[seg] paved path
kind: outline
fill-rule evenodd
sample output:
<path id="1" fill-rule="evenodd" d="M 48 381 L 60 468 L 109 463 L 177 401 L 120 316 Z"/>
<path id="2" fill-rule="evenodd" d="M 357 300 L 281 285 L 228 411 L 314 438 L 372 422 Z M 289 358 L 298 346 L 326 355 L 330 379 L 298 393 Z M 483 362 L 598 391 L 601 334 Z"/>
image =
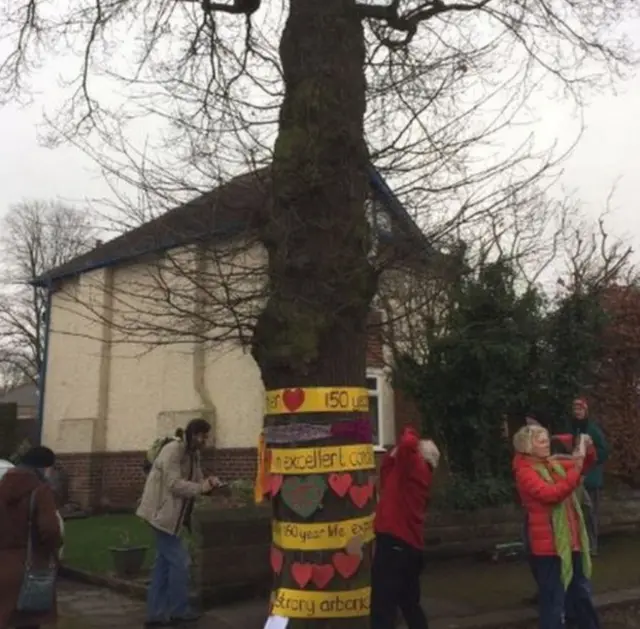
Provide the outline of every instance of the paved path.
<path id="1" fill-rule="evenodd" d="M 144 622 L 144 605 L 141 601 L 133 599 L 104 588 L 62 580 L 58 592 L 58 599 L 60 615 L 68 619 L 74 628 L 82 620 L 82 626 L 86 629 L 130 629 L 142 627 Z M 208 611 L 197 626 L 203 628 L 214 627 L 218 629 L 263 629 L 265 621 L 265 603 L 261 601 L 219 608 Z"/>
<path id="2" fill-rule="evenodd" d="M 144 621 L 144 606 L 142 602 L 107 589 L 66 580 L 62 580 L 59 588 L 58 597 L 61 615 L 74 620 L 85 619 L 88 629 L 103 629 L 141 627 Z M 221 629 L 263 629 L 266 618 L 266 601 L 256 600 L 217 608 L 207 611 L 199 624 L 200 627 L 214 627 Z M 452 601 L 432 600 L 425 600 L 424 604 L 431 620 L 447 617 L 474 616 L 475 609 Z"/>
<path id="3" fill-rule="evenodd" d="M 132 599 L 104 588 L 62 580 L 59 587 L 58 597 L 60 614 L 63 620 L 59 629 L 138 629 L 144 625 L 144 604 L 140 600 Z M 426 600 L 424 604 L 429 616 L 431 629 L 474 629 L 504 627 L 517 623 L 526 627 L 535 627 L 536 611 L 532 607 L 483 614 L 479 614 L 454 602 Z M 198 624 L 196 629 L 263 629 L 266 618 L 265 601 L 251 601 L 209 610 Z M 640 603 L 640 587 L 596 596 L 596 604 L 603 609 L 603 629 L 640 629 Z M 629 605 L 632 601 L 637 603 L 622 610 L 608 608 L 619 604 Z"/>

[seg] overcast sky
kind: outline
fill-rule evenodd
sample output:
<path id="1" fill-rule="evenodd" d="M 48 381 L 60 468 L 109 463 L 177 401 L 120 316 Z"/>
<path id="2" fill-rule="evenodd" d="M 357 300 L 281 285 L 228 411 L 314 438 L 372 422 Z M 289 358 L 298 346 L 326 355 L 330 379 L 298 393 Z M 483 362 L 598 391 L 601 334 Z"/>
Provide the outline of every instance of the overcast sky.
<path id="1" fill-rule="evenodd" d="M 602 211 L 612 187 L 617 186 L 608 223 L 615 235 L 626 240 L 640 252 L 640 215 L 636 202 L 640 194 L 640 74 L 617 87 L 617 94 L 607 93 L 593 96 L 585 111 L 586 131 L 574 154 L 567 160 L 562 185 L 582 200 L 584 212 L 595 219 Z M 109 190 L 93 163 L 78 150 L 70 147 L 48 149 L 40 144 L 38 134 L 43 109 L 50 97 L 57 101 L 56 95 L 44 92 L 38 96 L 36 102 L 28 108 L 8 107 L 0 110 L 0 215 L 12 204 L 26 198 L 59 199 L 81 202 L 86 199 L 108 196 Z M 542 141 L 567 138 L 568 123 L 558 103 L 548 101 L 548 112 L 537 112 L 542 119 L 536 131 Z M 640 25 L 633 25 L 631 35 L 640 39 Z"/>

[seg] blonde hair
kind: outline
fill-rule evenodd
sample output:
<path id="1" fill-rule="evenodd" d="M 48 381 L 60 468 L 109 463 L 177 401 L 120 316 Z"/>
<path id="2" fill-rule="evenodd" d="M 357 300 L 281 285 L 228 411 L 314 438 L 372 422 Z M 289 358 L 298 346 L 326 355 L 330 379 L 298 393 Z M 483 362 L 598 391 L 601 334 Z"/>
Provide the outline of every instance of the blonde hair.
<path id="1" fill-rule="evenodd" d="M 542 432 L 546 433 L 548 436 L 548 431 L 543 427 L 539 425 L 525 425 L 516 432 L 513 438 L 513 446 L 515 451 L 519 453 L 529 455 L 533 454 L 533 444 L 534 436 Z"/>

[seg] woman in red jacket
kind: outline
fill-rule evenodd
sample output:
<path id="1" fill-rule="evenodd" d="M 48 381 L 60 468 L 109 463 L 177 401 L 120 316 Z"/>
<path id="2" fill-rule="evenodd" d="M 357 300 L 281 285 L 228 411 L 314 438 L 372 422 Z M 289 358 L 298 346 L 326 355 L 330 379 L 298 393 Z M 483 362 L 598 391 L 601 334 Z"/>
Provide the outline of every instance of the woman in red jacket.
<path id="1" fill-rule="evenodd" d="M 530 547 L 531 565 L 538 588 L 539 629 L 562 629 L 565 600 L 572 608 L 579 629 L 599 629 L 598 617 L 592 601 L 590 580 L 591 566 L 588 537 L 577 491 L 581 491 L 580 483 L 583 468 L 593 464 L 596 454 L 588 440 L 583 440 L 574 455 L 551 457 L 551 441 L 548 431 L 541 426 L 529 425 L 520 429 L 514 437 L 515 454 L 513 464 L 517 490 L 527 515 L 527 530 Z"/>
<path id="2" fill-rule="evenodd" d="M 420 604 L 420 576 L 423 566 L 425 517 L 433 471 L 437 466 L 440 454 L 431 440 L 421 440 L 415 430 L 408 428 L 403 432 L 398 444 L 383 460 L 380 473 L 380 496 L 375 517 L 376 545 L 372 573 L 371 629 L 394 629 L 398 608 L 405 618 L 408 629 L 427 629 L 427 620 Z"/>

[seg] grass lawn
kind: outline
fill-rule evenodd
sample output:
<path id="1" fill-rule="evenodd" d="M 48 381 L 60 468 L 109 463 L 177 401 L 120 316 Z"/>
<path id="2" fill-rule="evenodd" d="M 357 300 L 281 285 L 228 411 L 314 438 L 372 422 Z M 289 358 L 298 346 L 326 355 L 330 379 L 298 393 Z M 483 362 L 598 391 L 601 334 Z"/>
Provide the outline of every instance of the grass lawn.
<path id="1" fill-rule="evenodd" d="M 149 567 L 153 559 L 153 539 L 151 531 L 148 525 L 134 515 L 119 514 L 90 517 L 83 519 L 77 519 L 67 520 L 65 524 L 65 540 L 63 562 L 71 567 L 98 574 L 105 574 L 112 571 L 112 562 L 109 548 L 126 545 L 137 546 L 149 546 L 150 550 L 147 554 L 145 568 Z"/>
<path id="2" fill-rule="evenodd" d="M 428 562 L 423 580 L 423 593 L 425 597 L 459 604 L 479 612 L 519 607 L 534 594 L 535 586 L 525 561 L 497 563 L 468 559 Z M 150 546 L 145 565 L 147 569 L 153 560 L 153 541 L 150 529 L 144 522 L 132 515 L 105 515 L 76 520 L 70 520 L 66 522 L 64 563 L 72 567 L 98 574 L 107 574 L 113 570 L 109 547 L 122 545 L 124 540 L 128 540 L 129 544 Z M 637 566 L 640 555 L 640 533 L 604 538 L 601 542 L 600 555 L 593 560 L 593 582 L 596 593 L 640 586 L 640 571 Z M 72 623 L 63 629 L 76 629 Z"/>
<path id="3" fill-rule="evenodd" d="M 472 607 L 480 612 L 521 606 L 524 600 L 531 598 L 535 591 L 534 582 L 525 561 L 498 563 L 468 559 L 463 560 L 437 561 L 427 566 L 423 582 L 423 593 L 425 597 L 461 602 Z M 640 587 L 640 571 L 638 567 L 638 557 L 640 557 L 640 534 L 628 534 L 602 539 L 599 557 L 593 558 L 593 585 L 596 593 L 635 587 Z"/>

